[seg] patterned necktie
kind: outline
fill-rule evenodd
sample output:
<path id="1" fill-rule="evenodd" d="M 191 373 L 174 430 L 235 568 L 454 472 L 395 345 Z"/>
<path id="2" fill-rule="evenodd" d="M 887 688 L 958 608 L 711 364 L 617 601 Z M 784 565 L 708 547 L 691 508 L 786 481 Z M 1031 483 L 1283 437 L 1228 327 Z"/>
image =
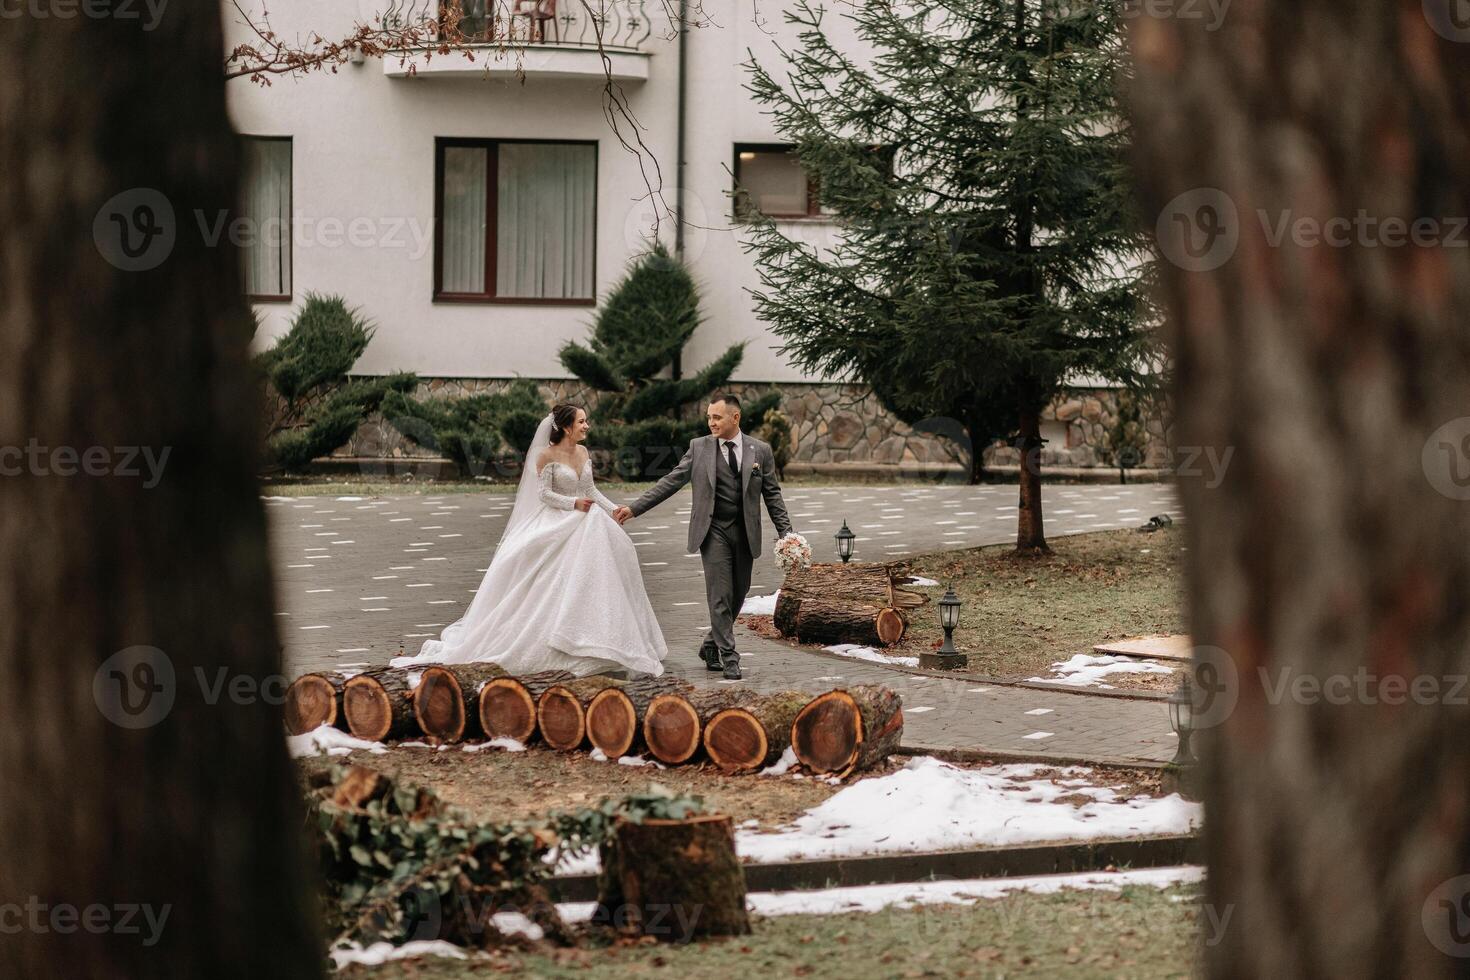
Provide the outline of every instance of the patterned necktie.
<path id="1" fill-rule="evenodd" d="M 734 441 L 727 441 L 725 444 L 727 448 L 728 455 L 727 457 L 730 470 L 734 474 L 738 481 L 740 477 L 740 466 L 736 459 L 734 449 Z"/>

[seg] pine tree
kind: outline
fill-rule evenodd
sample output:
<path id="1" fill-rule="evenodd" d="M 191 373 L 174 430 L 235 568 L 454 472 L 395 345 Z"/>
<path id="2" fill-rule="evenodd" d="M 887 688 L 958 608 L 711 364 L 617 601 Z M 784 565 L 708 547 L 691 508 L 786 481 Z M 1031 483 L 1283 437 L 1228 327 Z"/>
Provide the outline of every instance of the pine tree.
<path id="1" fill-rule="evenodd" d="M 840 228 L 833 248 L 820 250 L 789 238 L 770 220 L 753 218 L 747 243 L 761 273 L 756 311 L 786 343 L 782 349 L 806 370 L 868 383 L 885 406 L 905 421 L 948 415 L 966 426 L 972 446 L 971 481 L 979 482 L 983 449 L 997 437 L 1014 437 L 1023 454 L 1017 549 L 1046 551 L 1040 502 L 1040 414 L 1070 376 L 1090 374 L 1142 386 L 1152 347 L 1143 287 L 1148 257 L 1131 211 L 1124 162 L 1129 137 L 1117 103 L 1115 79 L 1123 64 L 1115 5 L 1084 5 L 1069 9 L 1038 1 L 941 0 L 921 7 L 854 3 L 845 15 L 876 54 L 866 67 L 849 60 L 825 36 L 822 15 L 803 0 L 786 14 L 801 36 L 777 75 L 750 59 L 751 89 L 798 155 Z"/>
<path id="2" fill-rule="evenodd" d="M 255 357 L 254 364 L 278 398 L 277 411 L 268 428 L 266 454 L 271 465 L 299 471 L 317 457 L 324 456 L 346 443 L 389 392 L 409 393 L 419 384 L 412 373 L 348 380 L 348 374 L 372 339 L 373 326 L 340 298 L 309 293 L 287 332 L 269 349 Z"/>
<path id="3" fill-rule="evenodd" d="M 628 479 L 660 475 L 676 462 L 689 440 L 708 431 L 703 418 L 691 417 L 687 408 L 726 384 L 741 361 L 745 344 L 732 345 L 724 354 L 690 377 L 660 377 L 674 364 L 701 321 L 697 286 L 686 267 L 671 257 L 662 243 L 656 243 L 651 250 L 633 261 L 623 279 L 615 285 L 598 314 L 587 345 L 569 341 L 559 353 L 563 367 L 601 394 L 589 442 L 592 447 L 612 452 L 618 475 Z M 741 426 L 748 431 L 758 425 L 778 398 L 771 395 L 745 407 Z"/>

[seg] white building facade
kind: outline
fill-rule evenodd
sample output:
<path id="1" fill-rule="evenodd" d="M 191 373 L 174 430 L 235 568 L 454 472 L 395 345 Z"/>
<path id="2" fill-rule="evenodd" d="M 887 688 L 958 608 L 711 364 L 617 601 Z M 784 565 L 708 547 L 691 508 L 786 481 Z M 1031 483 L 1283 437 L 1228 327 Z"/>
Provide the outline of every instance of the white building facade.
<path id="1" fill-rule="evenodd" d="M 603 15 L 601 54 L 587 8 L 575 0 L 524 2 L 466 0 L 463 30 L 513 40 L 446 55 L 374 58 L 264 86 L 242 77 L 228 82 L 231 121 L 246 141 L 247 180 L 242 198 L 245 281 L 260 321 L 262 343 L 284 332 L 308 292 L 340 295 L 378 325 L 356 374 L 414 371 L 437 389 L 478 390 L 517 376 L 545 381 L 551 398 L 577 393 L 556 353 L 566 341 L 586 338 L 597 304 L 635 256 L 647 249 L 660 211 L 659 236 L 672 248 L 676 238 L 669 212 L 682 204 L 684 259 L 700 286 L 704 321 L 683 355 L 686 369 L 697 369 L 737 342 L 747 342 L 734 390 L 782 388 L 798 442 L 796 459 L 819 462 L 928 460 L 942 451 L 887 415 L 863 389 L 804 374 L 778 353 L 779 341 L 755 318 L 748 290 L 759 283 L 734 213 L 737 180 L 756 205 L 806 241 L 825 242 L 836 230 L 819 212 L 799 167 L 746 89 L 748 57 L 773 66 L 798 40 L 780 16 L 780 3 L 758 4 L 758 22 L 747 5 L 705 5 L 708 23 L 680 33 L 670 25 L 663 0 L 590 0 Z M 271 27 L 279 36 L 341 38 L 382 16 L 413 18 L 435 0 L 296 0 L 270 8 Z M 630 117 L 610 124 L 605 89 L 610 74 Z M 230 45 L 251 40 L 232 6 L 224 13 Z M 833 14 L 829 21 L 839 43 L 857 49 L 846 20 Z M 678 165 L 682 115 L 684 163 Z"/>

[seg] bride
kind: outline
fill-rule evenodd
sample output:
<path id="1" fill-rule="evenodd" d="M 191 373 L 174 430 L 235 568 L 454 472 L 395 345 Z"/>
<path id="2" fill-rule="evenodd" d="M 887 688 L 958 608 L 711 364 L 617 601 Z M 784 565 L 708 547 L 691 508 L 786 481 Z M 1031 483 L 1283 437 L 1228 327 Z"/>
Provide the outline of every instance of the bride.
<path id="1" fill-rule="evenodd" d="M 394 667 L 436 663 L 493 662 L 515 675 L 548 669 L 563 669 L 581 675 L 621 669 L 661 675 L 667 648 L 644 588 L 636 549 L 612 514 L 616 506 L 595 487 L 590 457 L 582 444 L 590 427 L 585 410 L 561 403 L 542 421 L 528 453 L 512 513 L 483 580 L 463 618 L 444 629 L 440 639 L 425 642 L 418 656 L 393 659 Z"/>

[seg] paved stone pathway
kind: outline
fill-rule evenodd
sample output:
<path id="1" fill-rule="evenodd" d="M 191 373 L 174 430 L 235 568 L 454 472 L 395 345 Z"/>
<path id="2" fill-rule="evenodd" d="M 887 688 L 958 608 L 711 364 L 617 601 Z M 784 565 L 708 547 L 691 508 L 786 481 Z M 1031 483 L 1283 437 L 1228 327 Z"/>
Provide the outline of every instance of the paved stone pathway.
<path id="1" fill-rule="evenodd" d="M 354 664 L 381 664 L 403 649 L 410 653 L 461 615 L 482 577 L 512 504 L 513 493 L 458 493 L 435 496 L 267 498 L 286 663 L 290 674 Z M 1050 690 L 978 685 L 971 681 L 913 675 L 860 661 L 792 649 L 742 629 L 739 644 L 748 687 L 823 690 L 838 684 L 882 682 L 900 691 L 905 702 L 905 744 L 934 748 L 979 749 L 1112 759 L 1167 759 L 1175 752 L 1165 704 Z M 835 560 L 834 535 L 845 519 L 856 535 L 856 558 L 877 559 L 1006 542 L 1015 534 L 1016 488 L 1010 485 L 790 487 L 784 495 L 795 526 L 812 544 L 817 560 Z M 729 683 L 704 669 L 695 652 L 707 622 L 699 557 L 685 552 L 690 496 L 687 489 L 626 527 L 639 551 L 648 591 L 670 647 L 668 670 L 700 686 Z M 1134 526 L 1156 513 L 1178 514 L 1176 498 L 1167 484 L 1125 486 L 1049 485 L 1044 490 L 1048 536 Z M 781 575 L 768 553 L 756 561 L 752 595 L 769 594 L 779 587 Z"/>

